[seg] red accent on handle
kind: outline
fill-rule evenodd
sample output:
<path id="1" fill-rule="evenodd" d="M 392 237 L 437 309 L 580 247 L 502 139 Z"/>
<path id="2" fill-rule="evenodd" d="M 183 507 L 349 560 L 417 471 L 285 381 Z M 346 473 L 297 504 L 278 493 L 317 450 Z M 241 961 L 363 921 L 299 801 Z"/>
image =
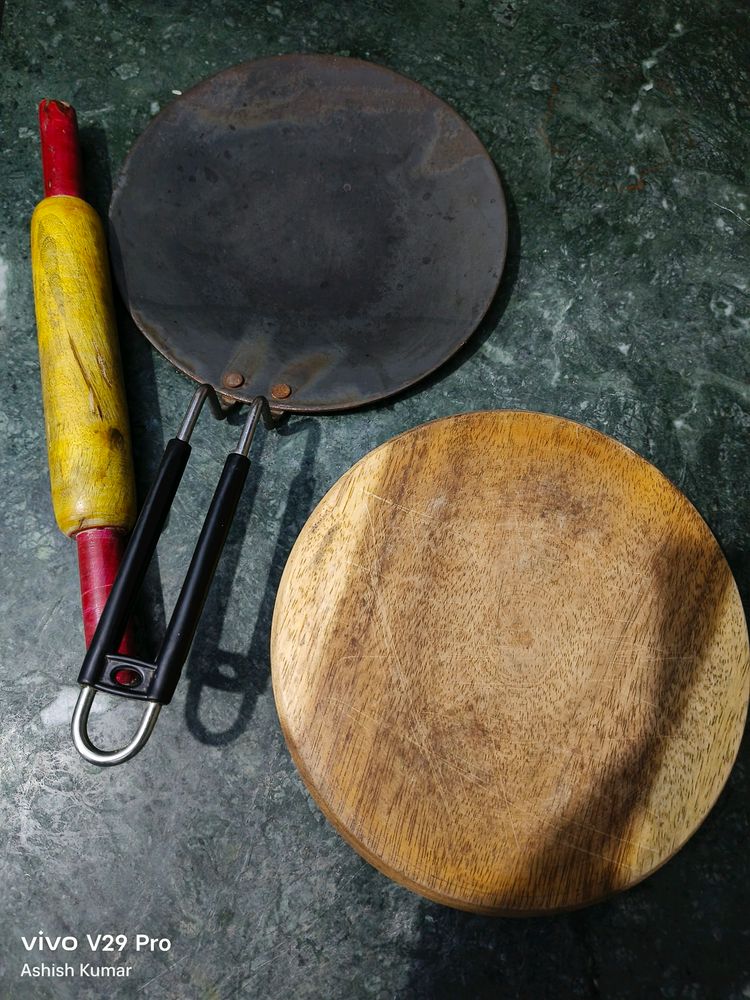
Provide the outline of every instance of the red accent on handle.
<path id="1" fill-rule="evenodd" d="M 79 144 L 76 113 L 73 107 L 65 102 L 52 100 L 42 100 L 39 104 L 39 124 L 41 140 L 42 164 L 45 196 L 68 195 L 83 197 L 81 153 Z"/>
<path id="2" fill-rule="evenodd" d="M 76 533 L 85 641 L 87 648 L 92 638 L 118 570 L 125 547 L 126 539 L 122 532 L 109 528 L 93 528 Z M 134 655 L 133 636 L 129 625 L 119 649 L 120 654 Z"/>

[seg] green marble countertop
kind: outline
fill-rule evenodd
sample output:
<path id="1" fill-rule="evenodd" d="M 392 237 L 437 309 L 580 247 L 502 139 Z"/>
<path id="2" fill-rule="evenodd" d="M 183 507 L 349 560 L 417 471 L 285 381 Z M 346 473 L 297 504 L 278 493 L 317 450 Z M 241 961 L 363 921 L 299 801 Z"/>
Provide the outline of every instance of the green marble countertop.
<path id="1" fill-rule="evenodd" d="M 664 869 L 628 893 L 580 913 L 518 921 L 485 919 L 430 904 L 380 876 L 342 842 L 311 803 L 284 747 L 269 685 L 268 637 L 275 590 L 289 548 L 313 506 L 339 475 L 373 446 L 427 419 L 472 409 L 519 406 L 582 420 L 630 445 L 664 471 L 696 505 L 719 538 L 746 599 L 750 582 L 746 527 L 750 516 L 748 82 L 750 19 L 744 3 L 499 0 L 240 2 L 11 1 L 3 28 L 0 254 L 2 550 L 0 667 L 4 689 L 0 773 L 2 996 L 43 998 L 424 997 L 746 997 L 750 995 L 750 822 L 747 742 L 717 807 L 691 842 Z M 145 752 L 126 767 L 100 772 L 77 758 L 67 732 L 82 647 L 74 548 L 54 527 L 49 497 L 29 261 L 28 223 L 41 189 L 35 106 L 42 96 L 69 100 L 79 109 L 91 201 L 105 212 L 111 181 L 130 145 L 161 106 L 211 72 L 253 57 L 291 51 L 333 52 L 381 62 L 422 82 L 453 105 L 477 131 L 501 171 L 510 206 L 511 248 L 500 296 L 481 328 L 456 360 L 408 395 L 352 415 L 292 420 L 284 433 L 263 438 L 183 685 Z M 237 429 L 203 421 L 142 611 L 146 633 L 157 633 L 175 596 L 224 455 Z M 121 333 L 141 493 L 187 404 L 188 386 L 122 317 Z M 170 953 L 129 955 L 129 980 L 19 979 L 27 954 L 20 935 L 144 932 L 173 939 Z M 127 732 L 133 715 L 118 708 L 103 718 L 114 734 Z"/>

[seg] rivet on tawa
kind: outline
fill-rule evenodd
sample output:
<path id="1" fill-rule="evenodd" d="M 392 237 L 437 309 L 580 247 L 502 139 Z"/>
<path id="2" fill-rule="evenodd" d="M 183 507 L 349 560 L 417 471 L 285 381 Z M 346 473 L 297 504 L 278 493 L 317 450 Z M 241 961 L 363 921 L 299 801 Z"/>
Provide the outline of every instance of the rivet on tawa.
<path id="1" fill-rule="evenodd" d="M 275 399 L 286 399 L 291 395 L 292 391 L 291 387 L 285 383 L 279 383 L 271 387 L 271 396 Z"/>
<path id="2" fill-rule="evenodd" d="M 223 378 L 223 384 L 228 388 L 239 388 L 244 382 L 244 376 L 238 372 L 228 372 Z"/>

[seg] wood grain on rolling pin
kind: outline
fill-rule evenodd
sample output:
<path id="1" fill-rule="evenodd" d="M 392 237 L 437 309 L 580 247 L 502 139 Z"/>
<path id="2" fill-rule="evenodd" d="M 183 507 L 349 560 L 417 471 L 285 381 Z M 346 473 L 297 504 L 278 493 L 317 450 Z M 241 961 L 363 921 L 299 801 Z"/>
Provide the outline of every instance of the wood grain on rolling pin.
<path id="1" fill-rule="evenodd" d="M 79 198 L 60 196 L 43 200 L 35 210 L 30 228 L 41 370 L 53 504 L 58 526 L 67 535 L 98 526 L 129 530 L 134 520 L 136 509 L 126 403 L 118 374 L 119 360 L 104 236 L 101 223 L 93 208 Z"/>
<path id="2" fill-rule="evenodd" d="M 326 816 L 361 854 L 391 877 L 437 901 L 485 912 L 520 914 L 580 906 L 632 885 L 666 862 L 695 830 L 716 800 L 738 752 L 748 701 L 748 635 L 738 592 L 725 559 L 704 521 L 680 492 L 651 465 L 611 438 L 561 418 L 525 412 L 499 411 L 463 415 L 419 427 L 374 450 L 342 477 L 318 505 L 296 542 L 280 584 L 272 630 L 273 684 L 282 727 L 296 764 Z"/>

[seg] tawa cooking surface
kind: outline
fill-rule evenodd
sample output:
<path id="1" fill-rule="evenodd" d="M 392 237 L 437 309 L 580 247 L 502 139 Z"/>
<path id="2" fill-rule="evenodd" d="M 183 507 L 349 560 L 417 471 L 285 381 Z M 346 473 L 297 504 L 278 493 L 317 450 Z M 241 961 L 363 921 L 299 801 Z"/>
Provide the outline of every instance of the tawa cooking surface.
<path id="1" fill-rule="evenodd" d="M 130 152 L 115 189 L 110 212 L 113 268 L 121 292 L 137 324 L 159 350 L 192 377 L 243 400 L 270 394 L 274 384 L 287 383 L 292 395 L 273 401 L 281 410 L 310 411 L 347 409 L 395 393 L 432 371 L 456 351 L 478 325 L 497 289 L 505 255 L 507 226 L 504 197 L 495 168 L 480 141 L 456 112 L 423 87 L 388 69 L 357 60 L 329 56 L 297 55 L 251 61 L 205 80 L 159 114 Z"/>

